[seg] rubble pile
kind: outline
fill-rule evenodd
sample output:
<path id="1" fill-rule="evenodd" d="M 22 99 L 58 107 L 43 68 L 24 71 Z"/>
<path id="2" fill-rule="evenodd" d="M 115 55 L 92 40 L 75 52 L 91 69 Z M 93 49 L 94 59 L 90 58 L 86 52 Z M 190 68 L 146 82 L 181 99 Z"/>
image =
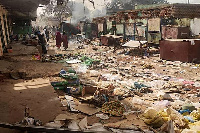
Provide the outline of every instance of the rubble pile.
<path id="1" fill-rule="evenodd" d="M 134 131 L 143 132 L 147 131 L 156 132 L 199 132 L 200 109 L 199 96 L 200 80 L 198 76 L 199 70 L 199 66 L 191 63 L 186 63 L 175 61 L 160 60 L 155 53 L 150 57 L 132 56 L 123 52 L 123 49 L 118 49 L 115 54 L 110 47 L 100 46 L 96 46 L 86 45 L 84 49 L 77 49 L 71 53 L 78 56 L 64 60 L 65 67 L 60 71 L 60 77 L 53 77 L 51 83 L 55 90 L 57 91 L 62 104 L 68 111 L 77 115 L 85 115 L 80 118 L 78 116 L 64 126 L 69 128 L 76 127 L 76 130 L 89 131 L 95 131 L 130 132 Z"/>

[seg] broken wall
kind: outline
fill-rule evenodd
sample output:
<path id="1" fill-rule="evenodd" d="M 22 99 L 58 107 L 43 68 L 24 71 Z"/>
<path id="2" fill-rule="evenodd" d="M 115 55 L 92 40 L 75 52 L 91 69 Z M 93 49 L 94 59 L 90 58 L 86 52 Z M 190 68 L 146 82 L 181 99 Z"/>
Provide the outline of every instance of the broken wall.
<path id="1" fill-rule="evenodd" d="M 98 24 L 98 32 L 103 32 L 103 23 L 99 23 L 101 24 Z"/>
<path id="2" fill-rule="evenodd" d="M 112 21 L 107 21 L 107 30 L 110 31 L 112 27 Z"/>
<path id="3" fill-rule="evenodd" d="M 148 33 L 147 37 L 148 43 L 157 44 L 159 44 L 159 40 L 161 40 L 161 18 L 150 18 L 152 19 L 148 19 Z"/>
<path id="4" fill-rule="evenodd" d="M 166 26 L 162 26 L 162 38 L 165 39 L 186 39 L 190 38 L 190 31 L 189 27 L 178 27 Z"/>
<path id="5" fill-rule="evenodd" d="M 148 19 L 148 31 L 159 31 L 160 33 L 160 23 L 161 19 L 159 18 L 151 18 L 153 19 Z"/>
<path id="6" fill-rule="evenodd" d="M 133 36 L 134 34 L 134 24 L 132 23 L 128 23 L 130 24 L 126 24 L 125 29 L 126 35 L 129 36 Z"/>
<path id="7" fill-rule="evenodd" d="M 116 26 L 117 30 L 117 32 L 116 30 L 117 35 L 121 35 L 124 34 L 124 25 L 122 24 L 117 24 Z"/>

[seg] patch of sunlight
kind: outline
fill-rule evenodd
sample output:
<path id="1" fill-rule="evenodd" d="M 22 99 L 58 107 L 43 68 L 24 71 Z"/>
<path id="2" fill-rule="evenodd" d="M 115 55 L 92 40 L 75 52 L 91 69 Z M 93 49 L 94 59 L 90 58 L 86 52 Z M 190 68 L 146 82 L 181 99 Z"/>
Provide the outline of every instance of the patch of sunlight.
<path id="1" fill-rule="evenodd" d="M 17 83 L 14 85 L 14 90 L 19 90 L 34 89 L 39 89 L 45 87 L 50 86 L 50 84 L 48 80 L 41 79 L 37 79 L 35 80 L 31 80 L 27 82 L 23 82 Z"/>
<path id="2" fill-rule="evenodd" d="M 15 84 L 14 86 L 14 90 L 23 90 L 27 89 L 27 87 L 22 85 Z"/>
<path id="3" fill-rule="evenodd" d="M 33 86 L 34 85 L 32 85 L 29 86 L 29 85 L 26 87 L 32 89 L 44 87 L 46 86 L 49 86 L 49 83 L 45 83 L 41 84 L 37 84 Z"/>
<path id="4" fill-rule="evenodd" d="M 52 98 L 47 101 L 51 102 L 56 101 L 60 101 L 60 99 L 56 97 L 54 98 Z"/>

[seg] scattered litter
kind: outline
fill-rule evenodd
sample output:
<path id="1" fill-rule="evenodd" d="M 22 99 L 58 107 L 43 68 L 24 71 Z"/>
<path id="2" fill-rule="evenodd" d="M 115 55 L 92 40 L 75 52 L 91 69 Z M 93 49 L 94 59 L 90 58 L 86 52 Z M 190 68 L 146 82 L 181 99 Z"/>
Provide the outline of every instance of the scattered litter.
<path id="1" fill-rule="evenodd" d="M 77 131 L 80 130 L 80 129 L 76 121 L 72 120 L 74 121 L 71 121 L 68 125 L 68 129 L 72 130 L 73 132 L 73 130 Z"/>
<path id="2" fill-rule="evenodd" d="M 64 114 L 60 114 L 55 120 L 52 126 L 60 126 L 64 123 L 60 123 L 56 121 L 62 121 L 69 120 L 69 123 L 66 124 L 69 129 L 76 131 L 106 131 L 104 127 L 108 128 L 114 132 L 171 132 L 169 133 L 192 131 L 196 131 L 195 126 L 198 128 L 200 117 L 199 109 L 200 105 L 197 99 L 200 93 L 200 85 L 198 75 L 199 66 L 191 63 L 183 63 L 179 61 L 168 61 L 159 59 L 158 49 L 150 47 L 150 48 L 145 44 L 140 48 L 140 44 L 135 41 L 129 41 L 122 46 L 132 47 L 128 49 L 120 49 L 116 51 L 117 57 L 113 52 L 112 48 L 104 46 L 98 46 L 96 40 L 90 41 L 88 39 L 87 43 L 95 44 L 96 46 L 85 45 L 78 47 L 77 51 L 79 52 L 67 55 L 59 54 L 52 56 L 46 56 L 42 58 L 47 62 L 63 63 L 63 67 L 59 74 L 61 80 L 52 80 L 51 84 L 56 91 L 64 93 L 65 97 L 60 99 L 63 107 L 68 107 L 70 112 L 81 114 L 79 120 Z M 101 123 L 92 123 L 88 122 L 89 117 Z M 192 75 L 186 75 L 192 71 L 196 71 L 192 78 L 187 78 Z M 83 119 L 79 122 L 80 118 Z M 151 56 L 156 59 L 152 59 Z"/>
<path id="3" fill-rule="evenodd" d="M 35 118 L 30 116 L 30 110 L 27 106 L 25 109 L 24 115 L 25 113 L 24 119 L 20 122 L 18 123 L 25 126 L 42 126 L 43 124 L 40 120 L 36 120 Z"/>
<path id="4" fill-rule="evenodd" d="M 75 109 L 79 111 L 88 115 L 92 115 L 97 113 L 101 110 L 99 108 L 93 107 L 91 106 L 93 105 L 85 104 L 79 104 L 76 106 L 74 106 L 74 110 Z"/>
<path id="5" fill-rule="evenodd" d="M 71 96 L 65 95 L 66 101 L 67 99 L 68 106 L 71 112 L 72 111 L 77 112 L 79 111 L 75 109 L 76 105 L 74 101 L 74 98 Z"/>
<path id="6" fill-rule="evenodd" d="M 69 63 L 67 64 L 74 64 L 81 63 L 81 60 L 70 60 L 65 62 Z"/>
<path id="7" fill-rule="evenodd" d="M 108 115 L 102 114 L 96 114 L 96 117 L 100 117 L 98 118 L 105 120 L 109 119 Z"/>
<path id="8" fill-rule="evenodd" d="M 45 127 L 57 128 L 61 128 L 64 124 L 64 123 L 60 121 L 56 121 L 54 122 L 50 122 L 45 124 Z"/>
<path id="9" fill-rule="evenodd" d="M 82 131 L 86 131 L 97 132 L 107 132 L 107 131 L 103 126 L 101 123 L 95 123 L 91 126 L 88 126 L 87 117 L 87 116 L 79 122 L 79 127 L 80 127 Z"/>
<path id="10" fill-rule="evenodd" d="M 112 102 L 104 103 L 102 107 L 102 112 L 104 113 L 108 113 L 109 115 L 118 116 L 122 116 L 125 111 L 125 109 L 123 105 L 118 101 L 110 101 Z"/>
<path id="11" fill-rule="evenodd" d="M 74 120 L 75 118 L 66 114 L 59 114 L 55 119 L 55 121 L 61 121 L 70 120 Z"/>

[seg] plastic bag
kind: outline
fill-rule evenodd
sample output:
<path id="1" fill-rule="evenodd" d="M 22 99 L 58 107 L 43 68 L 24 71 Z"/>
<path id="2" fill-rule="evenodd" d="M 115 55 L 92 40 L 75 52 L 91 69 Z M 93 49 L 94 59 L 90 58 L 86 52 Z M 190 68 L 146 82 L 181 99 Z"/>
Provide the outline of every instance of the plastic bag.
<path id="1" fill-rule="evenodd" d="M 197 110 L 192 111 L 190 114 L 195 120 L 200 120 L 200 108 L 199 110 L 195 111 Z"/>
<path id="2" fill-rule="evenodd" d="M 175 110 L 171 108 L 168 108 L 167 110 L 167 114 L 168 114 L 170 118 L 175 124 L 176 125 L 181 128 L 185 128 L 188 124 L 187 120 L 178 112 Z"/>
<path id="3" fill-rule="evenodd" d="M 148 125 L 152 126 L 154 128 L 160 128 L 165 122 L 165 121 L 162 117 L 158 112 L 157 110 L 153 109 L 149 109 L 146 111 L 145 112 L 142 116 L 143 121 Z"/>
<path id="4" fill-rule="evenodd" d="M 81 73 L 85 74 L 87 71 L 88 67 L 84 64 L 80 64 L 77 68 L 76 71 L 77 73 Z"/>

